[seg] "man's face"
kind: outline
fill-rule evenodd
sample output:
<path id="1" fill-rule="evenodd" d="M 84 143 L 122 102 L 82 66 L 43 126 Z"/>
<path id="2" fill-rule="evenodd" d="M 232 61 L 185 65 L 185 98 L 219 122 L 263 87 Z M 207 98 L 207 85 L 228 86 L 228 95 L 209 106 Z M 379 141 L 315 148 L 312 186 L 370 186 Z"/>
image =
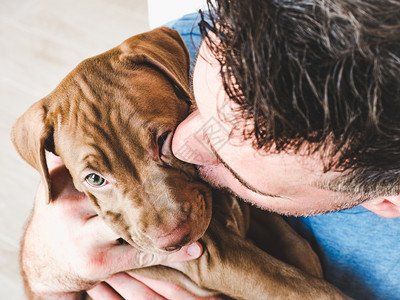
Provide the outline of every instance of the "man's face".
<path id="1" fill-rule="evenodd" d="M 339 210 L 357 205 L 361 201 L 356 199 L 351 200 L 349 195 L 321 188 L 322 182 L 338 176 L 335 172 L 323 173 L 323 166 L 318 156 L 308 156 L 290 153 L 268 154 L 255 150 L 251 145 L 251 140 L 244 141 L 239 138 L 237 133 L 229 139 L 229 134 L 233 129 L 232 120 L 236 115 L 234 107 L 225 93 L 219 73 L 220 65 L 203 42 L 200 48 L 193 76 L 193 90 L 197 107 L 177 128 L 173 138 L 172 149 L 177 158 L 198 165 L 198 169 L 201 176 L 215 186 L 226 189 L 260 207 L 283 214 L 294 215 L 308 215 Z"/>

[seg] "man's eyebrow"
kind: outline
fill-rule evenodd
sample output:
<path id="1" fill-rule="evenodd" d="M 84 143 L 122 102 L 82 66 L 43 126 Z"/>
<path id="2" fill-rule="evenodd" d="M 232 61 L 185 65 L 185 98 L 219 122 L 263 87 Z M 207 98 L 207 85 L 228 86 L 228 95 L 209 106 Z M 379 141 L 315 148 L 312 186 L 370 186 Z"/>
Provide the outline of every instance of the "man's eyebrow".
<path id="1" fill-rule="evenodd" d="M 206 134 L 205 136 L 211 150 L 216 157 L 221 163 L 234 177 L 236 179 L 244 186 L 251 191 L 264 196 L 272 197 L 277 198 L 281 198 L 281 196 L 267 193 L 261 191 L 257 189 L 251 185 L 247 182 L 240 176 L 222 159 L 213 146 L 210 141 L 208 136 Z"/>

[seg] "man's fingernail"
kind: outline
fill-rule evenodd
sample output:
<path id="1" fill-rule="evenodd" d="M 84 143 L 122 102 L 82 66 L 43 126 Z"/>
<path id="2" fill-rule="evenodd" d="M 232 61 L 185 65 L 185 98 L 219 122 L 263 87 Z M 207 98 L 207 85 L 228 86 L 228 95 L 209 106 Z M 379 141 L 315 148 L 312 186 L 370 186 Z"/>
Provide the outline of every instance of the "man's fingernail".
<path id="1" fill-rule="evenodd" d="M 187 254 L 193 257 L 197 257 L 200 256 L 201 252 L 201 247 L 196 243 L 193 244 L 189 246 L 188 246 L 187 250 Z"/>

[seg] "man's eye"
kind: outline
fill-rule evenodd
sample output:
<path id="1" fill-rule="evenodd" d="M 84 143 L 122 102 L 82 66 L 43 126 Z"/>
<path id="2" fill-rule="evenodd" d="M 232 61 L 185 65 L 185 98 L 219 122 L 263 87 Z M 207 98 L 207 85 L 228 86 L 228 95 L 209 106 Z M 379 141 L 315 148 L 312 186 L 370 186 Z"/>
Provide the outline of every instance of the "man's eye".
<path id="1" fill-rule="evenodd" d="M 102 177 L 94 173 L 92 173 L 85 177 L 86 182 L 92 186 L 96 187 L 100 187 L 106 184 L 106 180 Z"/>

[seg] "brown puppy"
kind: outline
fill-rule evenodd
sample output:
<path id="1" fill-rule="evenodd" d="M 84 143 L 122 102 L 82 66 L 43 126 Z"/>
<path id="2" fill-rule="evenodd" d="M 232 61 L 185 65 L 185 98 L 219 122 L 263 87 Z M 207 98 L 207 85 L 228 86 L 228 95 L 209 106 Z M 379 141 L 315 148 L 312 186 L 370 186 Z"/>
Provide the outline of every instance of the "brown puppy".
<path id="1" fill-rule="evenodd" d="M 130 38 L 117 47 L 100 55 L 84 61 L 68 75 L 50 95 L 33 105 L 16 123 L 12 132 L 12 138 L 15 146 L 22 157 L 40 172 L 47 187 L 49 201 L 51 201 L 51 184 L 46 163 L 46 151 L 50 151 L 62 157 L 77 189 L 85 193 L 91 200 L 97 212 L 113 230 L 131 245 L 143 251 L 162 253 L 175 250 L 202 237 L 206 250 L 199 260 L 184 263 L 172 264 L 168 267 L 154 267 L 135 271 L 156 278 L 166 278 L 183 285 L 199 295 L 221 293 L 236 298 L 252 299 L 271 298 L 333 298 L 340 299 L 344 297 L 338 290 L 315 276 L 321 276 L 321 271 L 317 258 L 305 241 L 298 237 L 282 219 L 274 214 L 263 216 L 275 238 L 264 244 L 271 251 L 270 243 L 275 243 L 281 258 L 303 269 L 302 272 L 267 254 L 245 240 L 249 222 L 248 210 L 234 198 L 223 193 L 211 190 L 208 186 L 196 178 L 193 166 L 181 162 L 172 155 L 170 147 L 172 132 L 189 112 L 190 96 L 188 89 L 189 58 L 187 50 L 178 33 L 168 28 L 161 28 Z M 211 203 L 214 197 L 214 213 L 211 221 Z M 298 255 L 292 255 L 294 246 Z"/>

